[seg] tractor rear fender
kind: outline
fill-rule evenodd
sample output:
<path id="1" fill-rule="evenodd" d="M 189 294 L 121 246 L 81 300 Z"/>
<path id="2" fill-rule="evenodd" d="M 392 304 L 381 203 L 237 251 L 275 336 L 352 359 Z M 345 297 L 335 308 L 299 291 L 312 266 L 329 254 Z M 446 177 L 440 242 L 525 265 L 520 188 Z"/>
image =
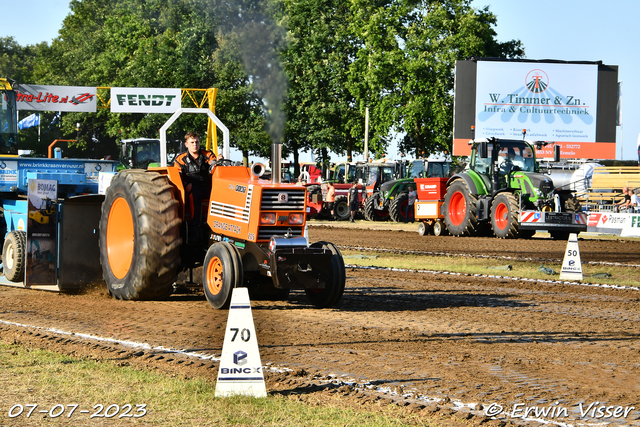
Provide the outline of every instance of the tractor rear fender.
<path id="1" fill-rule="evenodd" d="M 471 194 L 478 195 L 478 187 L 483 188 L 483 186 L 481 182 L 475 173 L 474 173 L 472 177 L 471 173 L 459 173 L 453 175 L 447 182 L 447 187 L 449 187 L 454 181 L 459 179 L 463 179 L 467 185 Z"/>
<path id="2" fill-rule="evenodd" d="M 168 177 L 170 182 L 173 187 L 173 191 L 174 199 L 178 201 L 180 205 L 181 218 L 185 218 L 185 209 L 186 191 L 182 181 L 180 172 L 180 168 L 175 166 L 169 166 L 167 167 L 149 167 L 148 170 L 159 173 Z"/>

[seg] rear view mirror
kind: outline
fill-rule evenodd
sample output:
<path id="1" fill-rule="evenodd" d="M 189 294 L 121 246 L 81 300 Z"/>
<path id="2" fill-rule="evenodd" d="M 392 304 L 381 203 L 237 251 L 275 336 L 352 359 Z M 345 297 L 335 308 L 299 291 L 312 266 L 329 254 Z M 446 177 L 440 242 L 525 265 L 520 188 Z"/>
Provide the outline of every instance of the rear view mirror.
<path id="1" fill-rule="evenodd" d="M 482 141 L 481 141 L 479 145 L 479 154 L 480 158 L 487 158 L 488 156 L 488 145 L 486 140 Z"/>
<path id="2" fill-rule="evenodd" d="M 553 153 L 554 161 L 555 162 L 559 162 L 560 160 L 560 146 L 558 145 L 554 145 Z"/>

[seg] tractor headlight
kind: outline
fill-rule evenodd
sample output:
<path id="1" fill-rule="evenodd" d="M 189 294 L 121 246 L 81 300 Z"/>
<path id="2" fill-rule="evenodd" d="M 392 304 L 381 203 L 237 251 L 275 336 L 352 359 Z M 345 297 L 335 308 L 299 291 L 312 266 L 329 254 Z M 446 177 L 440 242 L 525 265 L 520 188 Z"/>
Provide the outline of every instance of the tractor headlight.
<path id="1" fill-rule="evenodd" d="M 302 214 L 298 213 L 293 213 L 289 215 L 288 222 L 291 225 L 301 225 L 304 221 L 304 217 Z"/>
<path id="2" fill-rule="evenodd" d="M 276 214 L 274 213 L 261 213 L 260 218 L 260 224 L 263 225 L 272 225 L 276 223 Z"/>

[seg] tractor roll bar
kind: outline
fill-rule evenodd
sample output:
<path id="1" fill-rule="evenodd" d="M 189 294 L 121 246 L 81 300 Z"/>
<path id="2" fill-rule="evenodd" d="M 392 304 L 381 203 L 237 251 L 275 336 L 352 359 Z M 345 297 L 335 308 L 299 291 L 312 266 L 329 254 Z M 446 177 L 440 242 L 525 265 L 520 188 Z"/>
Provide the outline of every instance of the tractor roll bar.
<path id="1" fill-rule="evenodd" d="M 223 131 L 223 155 L 225 159 L 230 159 L 230 148 L 229 131 L 228 129 L 211 110 L 204 108 L 180 108 L 173 113 L 173 114 L 161 128 L 160 131 L 160 153 L 161 167 L 167 167 L 166 131 L 181 114 L 186 113 L 207 114 L 212 121 Z"/>

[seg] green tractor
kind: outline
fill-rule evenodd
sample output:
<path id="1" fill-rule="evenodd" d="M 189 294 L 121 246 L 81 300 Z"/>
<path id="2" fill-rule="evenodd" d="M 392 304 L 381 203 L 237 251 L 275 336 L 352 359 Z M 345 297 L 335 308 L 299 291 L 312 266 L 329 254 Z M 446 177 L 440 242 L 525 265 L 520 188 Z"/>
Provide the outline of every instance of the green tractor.
<path id="1" fill-rule="evenodd" d="M 150 167 L 159 167 L 161 163 L 160 156 L 160 141 L 157 139 L 141 138 L 136 138 L 132 139 L 125 139 L 120 141 L 121 146 L 120 161 L 118 165 L 118 170 L 129 169 L 146 169 Z M 181 141 L 168 141 L 167 146 L 167 163 L 171 164 L 182 147 Z"/>
<path id="2" fill-rule="evenodd" d="M 470 141 L 472 148 L 468 169 L 461 173 L 455 174 L 449 179 L 442 212 L 447 229 L 454 236 L 494 235 L 499 238 L 531 237 L 537 231 L 548 231 L 553 239 L 567 239 L 570 233 L 578 233 L 587 229 L 587 215 L 581 212 L 581 207 L 572 190 L 563 188 L 556 188 L 549 176 L 541 173 L 535 155 L 535 148 L 540 149 L 549 143 L 520 140 L 490 138 Z M 557 162 L 560 156 L 559 146 L 554 146 L 554 157 Z"/>
<path id="3" fill-rule="evenodd" d="M 415 160 L 405 161 L 401 162 L 400 175 L 398 179 L 389 180 L 380 185 L 380 191 L 372 198 L 369 208 L 369 217 L 366 218 L 374 220 L 382 216 L 389 218 L 395 222 L 407 222 L 407 213 L 409 185 L 412 184 L 415 188 L 414 178 L 435 177 L 450 177 L 451 163 L 449 160 L 441 159 L 434 160 L 426 159 L 417 159 Z"/>
<path id="4" fill-rule="evenodd" d="M 382 194 L 382 186 L 386 183 L 400 179 L 404 177 L 406 173 L 406 162 L 390 161 L 384 161 L 380 162 L 372 162 L 367 164 L 367 169 L 366 198 L 363 208 L 365 219 L 369 221 L 385 221 L 389 219 L 389 208 L 385 206 Z"/>

